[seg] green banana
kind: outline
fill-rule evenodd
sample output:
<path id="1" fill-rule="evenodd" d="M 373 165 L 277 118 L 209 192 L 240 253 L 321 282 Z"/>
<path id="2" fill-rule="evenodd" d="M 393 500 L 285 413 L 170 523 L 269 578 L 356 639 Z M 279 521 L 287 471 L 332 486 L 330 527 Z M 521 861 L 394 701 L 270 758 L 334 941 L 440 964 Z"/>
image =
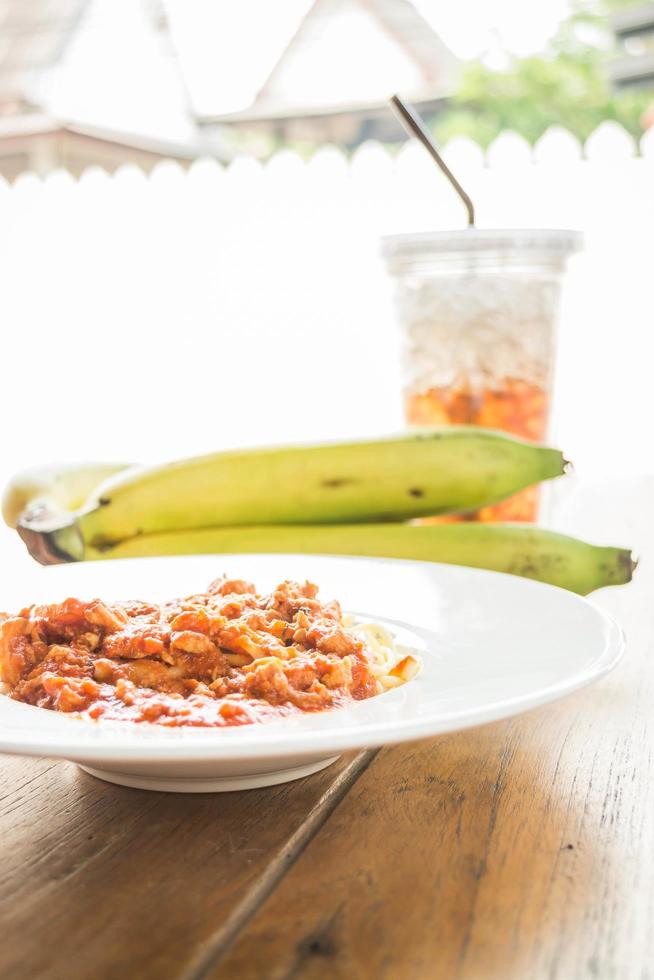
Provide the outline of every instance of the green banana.
<path id="1" fill-rule="evenodd" d="M 73 511 L 82 506 L 96 487 L 109 477 L 129 467 L 129 463 L 58 463 L 26 470 L 13 477 L 6 486 L 2 495 L 1 508 L 3 518 L 10 527 L 15 528 L 21 516 L 30 513 L 34 515 L 41 511 Z"/>
<path id="2" fill-rule="evenodd" d="M 422 430 L 386 438 L 348 443 L 229 451 L 116 474 L 97 487 L 85 507 L 65 517 L 43 513 L 23 515 L 18 528 L 32 552 L 50 560 L 84 559 L 87 549 L 101 547 L 141 535 L 203 527 L 260 524 L 305 524 L 396 521 L 418 516 L 470 510 L 499 501 L 532 484 L 562 474 L 566 464 L 560 452 L 489 430 L 464 426 Z"/>
<path id="3" fill-rule="evenodd" d="M 484 568 L 531 578 L 583 594 L 605 586 L 630 582 L 635 564 L 628 550 L 611 547 L 601 547 L 533 526 L 509 524 L 460 523 L 436 525 L 384 524 L 234 527 L 197 529 L 139 536 L 102 550 L 89 549 L 86 557 L 96 559 L 207 553 L 304 553 L 373 556 L 443 562 Z"/>

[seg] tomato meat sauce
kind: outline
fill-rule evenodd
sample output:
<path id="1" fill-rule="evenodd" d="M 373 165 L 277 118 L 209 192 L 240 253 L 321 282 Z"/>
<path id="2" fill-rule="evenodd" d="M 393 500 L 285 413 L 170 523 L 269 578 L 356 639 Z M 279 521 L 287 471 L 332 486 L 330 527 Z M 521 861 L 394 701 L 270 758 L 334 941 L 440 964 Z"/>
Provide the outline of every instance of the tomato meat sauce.
<path id="1" fill-rule="evenodd" d="M 71 598 L 59 604 L 27 606 L 16 616 L 0 615 L 0 674 L 6 692 L 11 698 L 47 709 L 99 719 L 154 723 L 166 726 L 234 726 L 327 709 L 370 697 L 378 692 L 373 663 L 364 640 L 345 627 L 338 601 L 320 602 L 315 584 L 285 581 L 267 595 L 258 594 L 251 582 L 222 578 L 212 583 L 206 592 L 159 605 L 138 601 L 106 603 L 98 599 L 86 602 Z"/>

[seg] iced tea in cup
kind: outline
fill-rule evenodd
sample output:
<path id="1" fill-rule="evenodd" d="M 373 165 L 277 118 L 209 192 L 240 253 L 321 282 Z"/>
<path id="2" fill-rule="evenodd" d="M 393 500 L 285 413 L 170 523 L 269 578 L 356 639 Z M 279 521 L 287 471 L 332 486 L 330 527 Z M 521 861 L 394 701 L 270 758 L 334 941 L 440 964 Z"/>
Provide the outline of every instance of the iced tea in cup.
<path id="1" fill-rule="evenodd" d="M 395 282 L 396 307 L 403 338 L 404 411 L 409 425 L 471 424 L 502 430 L 538 442 L 547 438 L 553 364 L 562 277 L 568 257 L 582 246 L 579 232 L 552 230 L 486 230 L 471 228 L 463 230 L 390 236 L 383 239 L 382 251 Z M 508 500 L 466 517 L 483 520 L 534 521 L 538 510 L 538 490 L 531 487 Z"/>

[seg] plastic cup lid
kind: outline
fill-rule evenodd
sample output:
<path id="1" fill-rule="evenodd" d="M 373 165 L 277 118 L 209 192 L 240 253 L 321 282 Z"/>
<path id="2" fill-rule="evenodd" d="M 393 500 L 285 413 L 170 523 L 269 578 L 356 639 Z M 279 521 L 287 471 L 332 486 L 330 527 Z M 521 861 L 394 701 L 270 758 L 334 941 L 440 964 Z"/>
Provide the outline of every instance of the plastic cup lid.
<path id="1" fill-rule="evenodd" d="M 580 231 L 553 229 L 482 229 L 476 227 L 445 231 L 406 233 L 382 237 L 382 255 L 390 261 L 441 255 L 466 254 L 482 255 L 491 252 L 518 252 L 549 257 L 554 260 L 562 260 L 583 247 L 583 235 Z"/>

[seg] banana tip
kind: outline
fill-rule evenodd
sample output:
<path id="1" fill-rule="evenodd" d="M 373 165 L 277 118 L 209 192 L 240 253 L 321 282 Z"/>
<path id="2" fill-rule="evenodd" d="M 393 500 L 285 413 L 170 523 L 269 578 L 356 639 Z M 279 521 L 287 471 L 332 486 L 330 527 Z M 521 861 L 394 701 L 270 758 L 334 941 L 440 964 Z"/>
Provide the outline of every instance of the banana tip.
<path id="1" fill-rule="evenodd" d="M 634 573 L 638 567 L 639 562 L 639 558 L 633 554 L 630 550 L 626 549 L 621 553 L 621 562 L 625 570 L 627 581 L 631 581 Z"/>

